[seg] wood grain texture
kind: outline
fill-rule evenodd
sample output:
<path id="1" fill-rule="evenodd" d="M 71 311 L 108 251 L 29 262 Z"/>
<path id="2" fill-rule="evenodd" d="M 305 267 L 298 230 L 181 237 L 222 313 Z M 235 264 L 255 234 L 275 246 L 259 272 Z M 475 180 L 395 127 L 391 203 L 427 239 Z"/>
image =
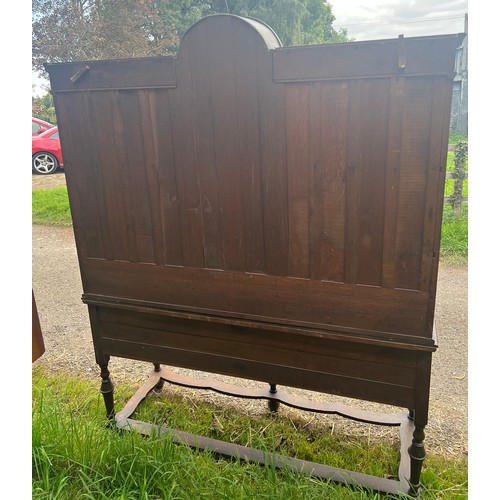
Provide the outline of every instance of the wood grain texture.
<path id="1" fill-rule="evenodd" d="M 47 65 L 58 116 L 85 301 L 88 305 L 97 360 L 105 368 L 109 356 L 123 356 L 288 385 L 414 408 L 421 427 L 427 422 L 431 353 L 436 349 L 433 326 L 442 206 L 454 59 L 460 36 L 442 36 L 283 48 L 273 31 L 259 22 L 228 15 L 206 17 L 187 30 L 176 57 Z M 400 53 L 404 48 L 406 67 L 400 66 Z"/>
<path id="2" fill-rule="evenodd" d="M 112 355 L 148 361 L 161 373 L 160 363 L 410 408 L 416 426 L 412 444 L 408 436 L 403 439 L 399 487 L 419 489 L 425 426 L 428 420 L 431 362 L 436 346 L 433 326 L 454 58 L 461 36 L 442 36 L 283 48 L 273 31 L 260 22 L 226 14 L 203 18 L 186 32 L 176 57 L 47 65 L 60 128 L 67 182 L 84 293 L 82 297 L 88 307 L 96 361 L 100 368 L 107 417 L 113 418 L 115 411 L 108 363 Z M 395 483 L 362 475 L 366 484 L 392 492 Z"/>

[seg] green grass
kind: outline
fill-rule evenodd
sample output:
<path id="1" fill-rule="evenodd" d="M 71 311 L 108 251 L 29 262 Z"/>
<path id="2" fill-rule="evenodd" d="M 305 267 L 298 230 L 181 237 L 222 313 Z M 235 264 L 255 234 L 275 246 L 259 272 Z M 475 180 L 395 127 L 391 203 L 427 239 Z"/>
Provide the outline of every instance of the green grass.
<path id="1" fill-rule="evenodd" d="M 72 222 L 69 205 L 67 188 L 64 186 L 51 189 L 36 189 L 32 190 L 32 224 L 42 224 L 58 226 L 71 226 Z"/>
<path id="2" fill-rule="evenodd" d="M 449 135 L 448 144 L 456 144 L 460 141 L 464 140 L 468 140 L 468 138 L 467 136 L 454 133 L 450 133 Z"/>
<path id="3" fill-rule="evenodd" d="M 454 153 L 451 151 L 449 151 L 447 157 L 446 172 L 452 172 L 455 170 L 454 159 Z M 448 197 L 452 195 L 454 190 L 454 179 L 447 179 L 445 182 L 445 197 Z M 464 198 L 468 198 L 468 181 L 466 178 L 463 183 L 463 188 L 462 193 Z M 466 162 L 465 169 L 468 173 L 468 162 Z"/>
<path id="4" fill-rule="evenodd" d="M 441 239 L 441 246 L 440 253 L 442 258 L 450 263 L 463 264 L 467 263 L 468 253 L 468 205 L 463 205 L 460 213 L 456 214 L 450 205 L 444 205 Z"/>
<path id="5" fill-rule="evenodd" d="M 32 499 L 72 499 L 76 498 L 101 499 L 259 499 L 371 499 L 394 498 L 352 487 L 347 487 L 272 468 L 233 461 L 173 444 L 168 437 L 143 437 L 134 433 L 120 433 L 106 426 L 104 405 L 98 389 L 98 380 L 52 375 L 39 366 L 33 370 L 32 441 Z M 359 469 L 371 474 L 395 473 L 399 453 L 392 444 L 368 444 L 365 438 L 355 438 L 328 432 L 310 425 L 298 417 L 293 420 L 285 415 L 249 417 L 234 407 L 218 407 L 198 399 L 184 398 L 168 390 L 168 384 L 160 394 L 151 394 L 136 412 L 137 418 L 170 426 L 182 430 L 273 451 L 277 442 L 284 443 L 278 452 L 354 470 Z M 444 460 L 430 454 L 424 465 L 422 499 L 467 499 L 467 460 Z M 116 407 L 120 410 L 136 388 L 120 384 L 115 393 Z M 215 412 L 224 428 L 222 437 L 212 428 L 211 419 Z"/>

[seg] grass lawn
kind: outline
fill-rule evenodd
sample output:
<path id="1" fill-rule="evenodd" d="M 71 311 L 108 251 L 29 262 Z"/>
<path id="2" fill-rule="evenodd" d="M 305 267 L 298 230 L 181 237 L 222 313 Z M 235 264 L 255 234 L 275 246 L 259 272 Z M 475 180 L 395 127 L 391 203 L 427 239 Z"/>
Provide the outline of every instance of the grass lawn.
<path id="1" fill-rule="evenodd" d="M 33 464 L 32 499 L 72 499 L 76 498 L 101 499 L 250 499 L 378 499 L 395 497 L 353 487 L 347 487 L 286 471 L 278 471 L 271 467 L 235 462 L 203 452 L 195 452 L 184 446 L 174 445 L 168 437 L 143 437 L 135 433 L 120 433 L 106 426 L 104 405 L 96 381 L 47 373 L 41 367 L 33 369 L 32 444 Z M 137 411 L 137 419 L 169 425 L 177 429 L 251 446 L 273 452 L 279 447 L 279 453 L 340 467 L 379 475 L 396 473 L 398 460 L 397 445 L 368 442 L 367 438 L 347 436 L 310 425 L 310 420 L 283 415 L 250 417 L 234 407 L 221 407 L 168 392 L 166 385 L 161 394 L 151 394 Z M 421 499 L 467 499 L 467 463 L 465 459 L 452 461 L 428 454 L 421 477 L 424 485 Z M 117 407 L 121 409 L 136 388 L 119 386 L 115 393 Z M 222 434 L 210 424 L 215 413 L 223 426 Z"/>

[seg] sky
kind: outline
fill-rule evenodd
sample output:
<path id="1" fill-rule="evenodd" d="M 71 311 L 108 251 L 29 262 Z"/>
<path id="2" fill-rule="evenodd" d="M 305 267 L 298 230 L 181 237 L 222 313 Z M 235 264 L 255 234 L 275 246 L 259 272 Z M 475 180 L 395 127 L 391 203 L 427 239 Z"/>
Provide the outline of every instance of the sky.
<path id="1" fill-rule="evenodd" d="M 332 11 L 336 18 L 333 26 L 347 28 L 348 34 L 358 40 L 371 40 L 398 37 L 401 33 L 406 37 L 458 33 L 464 31 L 464 17 L 468 9 L 468 1 L 462 0 L 327 0 L 332 6 Z"/>

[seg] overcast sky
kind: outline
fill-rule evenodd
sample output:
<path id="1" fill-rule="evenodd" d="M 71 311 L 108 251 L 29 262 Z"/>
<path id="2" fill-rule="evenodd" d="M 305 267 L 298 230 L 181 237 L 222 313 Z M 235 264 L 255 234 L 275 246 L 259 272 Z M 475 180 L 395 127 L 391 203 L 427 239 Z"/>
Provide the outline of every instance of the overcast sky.
<path id="1" fill-rule="evenodd" d="M 349 35 L 357 40 L 367 40 L 389 38 L 393 38 L 402 34 L 406 37 L 458 33 L 464 31 L 464 18 L 469 3 L 465 0 L 328 0 L 332 7 L 332 11 L 336 18 L 335 27 L 346 27 Z"/>

